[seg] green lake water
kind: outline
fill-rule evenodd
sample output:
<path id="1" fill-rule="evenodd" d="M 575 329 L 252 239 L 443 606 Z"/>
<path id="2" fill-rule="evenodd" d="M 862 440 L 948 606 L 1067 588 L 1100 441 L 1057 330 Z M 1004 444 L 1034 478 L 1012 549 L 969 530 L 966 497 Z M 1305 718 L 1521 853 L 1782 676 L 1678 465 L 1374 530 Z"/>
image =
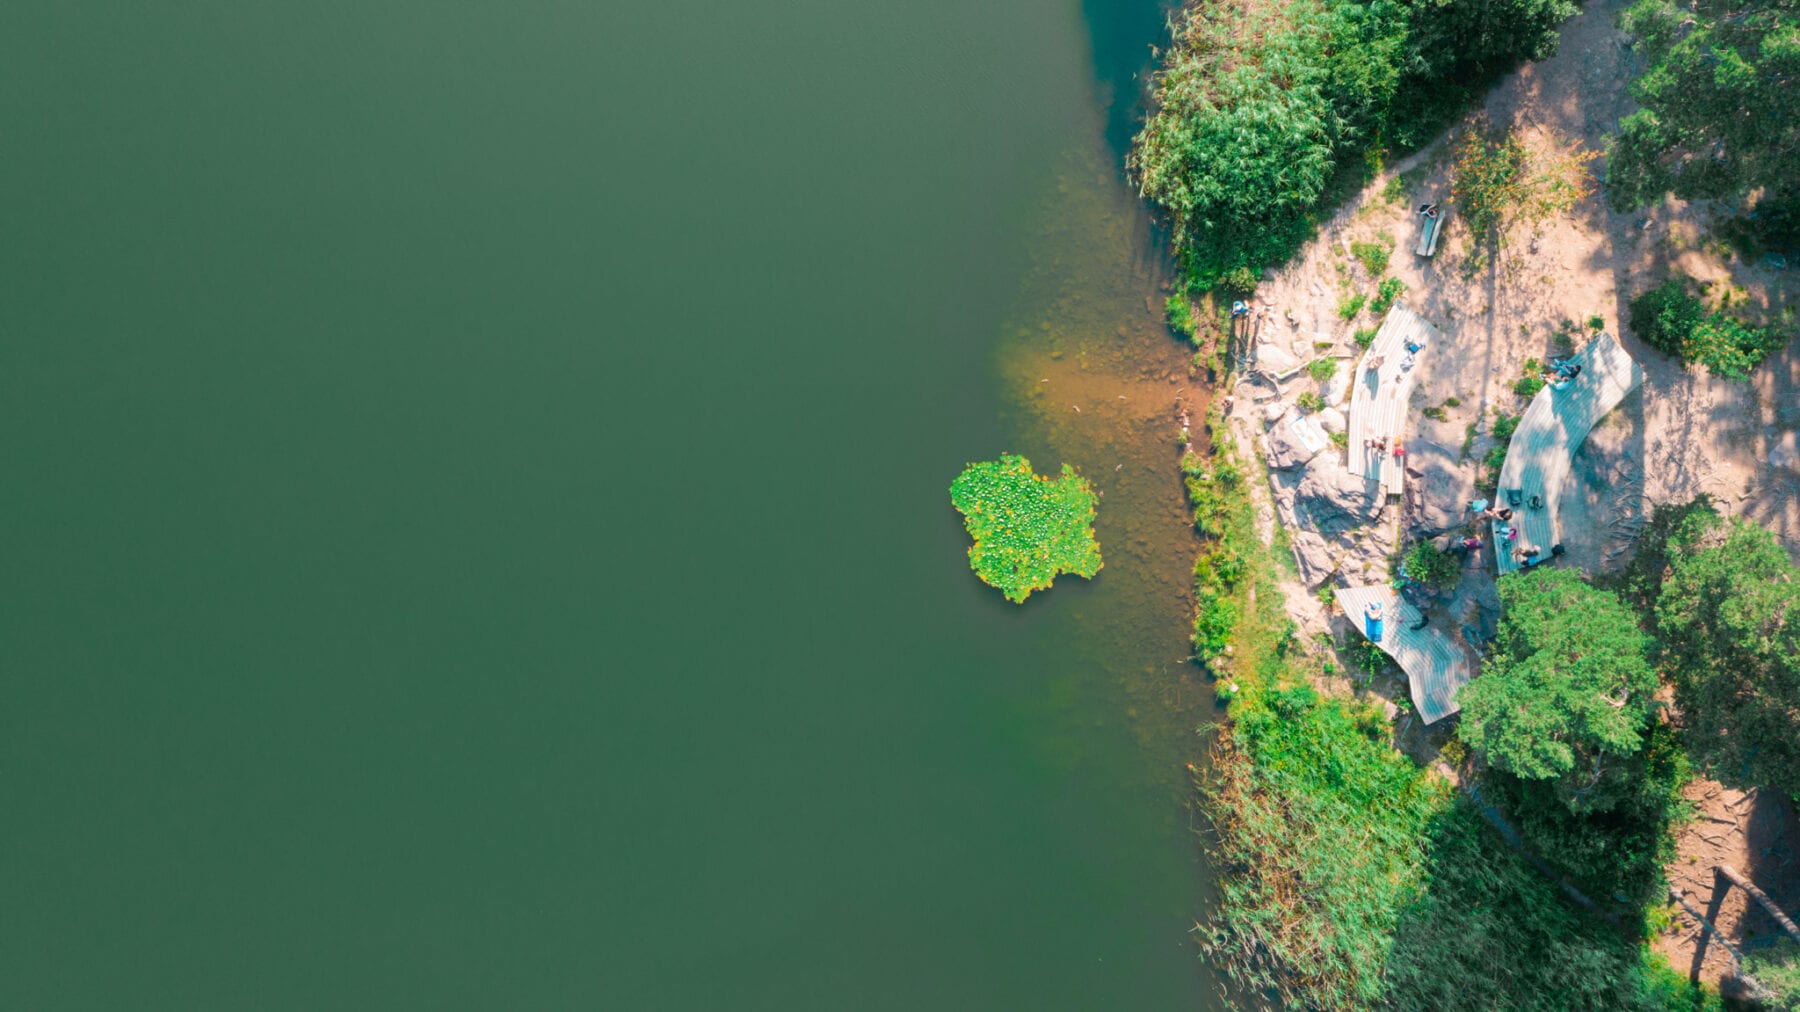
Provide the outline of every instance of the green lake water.
<path id="1" fill-rule="evenodd" d="M 1163 247 L 1120 175 L 1140 70 L 1162 30 L 1159 1 L 634 4 L 412 2 L 138 5 L 18 4 L 0 19 L 0 306 L 5 479 L 0 726 L 0 1007 L 27 1009 L 1070 1009 L 1215 1007 L 1217 988 L 1188 935 L 1210 881 L 1191 828 L 1189 772 L 1215 708 L 1185 643 L 1193 542 L 1175 469 L 1175 399 L 1203 396 L 1160 320 Z M 964 462 L 1009 450 L 1078 466 L 1098 484 L 1105 570 L 1013 607 L 973 578 L 946 487 Z"/>

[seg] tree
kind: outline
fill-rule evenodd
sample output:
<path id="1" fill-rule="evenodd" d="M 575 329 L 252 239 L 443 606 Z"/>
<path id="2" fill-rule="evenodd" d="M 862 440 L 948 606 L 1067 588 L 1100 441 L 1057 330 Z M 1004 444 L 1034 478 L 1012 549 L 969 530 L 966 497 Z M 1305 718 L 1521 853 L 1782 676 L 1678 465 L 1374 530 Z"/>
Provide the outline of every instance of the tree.
<path id="1" fill-rule="evenodd" d="M 1800 87 L 1800 11 L 1791 0 L 1701 0 L 1691 5 L 1670 0 L 1639 0 L 1625 14 L 1624 27 L 1637 36 L 1646 67 L 1630 88 L 1641 108 L 1624 119 L 1609 165 L 1609 197 L 1620 210 L 1643 205 L 1671 193 L 1680 198 L 1741 198 L 1762 189 L 1755 222 L 1764 241 L 1782 245 L 1800 241 L 1800 103 L 1793 100 Z"/>
<path id="2" fill-rule="evenodd" d="M 1768 532 L 1744 520 L 1726 520 L 1708 511 L 1690 515 L 1677 530 L 1668 549 L 1669 566 L 1656 607 L 1662 659 L 1672 678 L 1691 751 L 1723 782 L 1737 787 L 1768 786 L 1789 794 L 1800 792 L 1800 573 Z"/>
<path id="3" fill-rule="evenodd" d="M 1591 587 L 1572 569 L 1510 574 L 1497 581 L 1504 612 L 1493 652 L 1481 676 L 1460 691 L 1462 714 L 1459 735 L 1491 765 L 1526 780 L 1555 780 L 1558 797 L 1575 813 L 1605 810 L 1616 805 L 1631 788 L 1623 761 L 1640 751 L 1658 680 L 1645 659 L 1647 639 L 1630 613 L 1614 594 Z"/>

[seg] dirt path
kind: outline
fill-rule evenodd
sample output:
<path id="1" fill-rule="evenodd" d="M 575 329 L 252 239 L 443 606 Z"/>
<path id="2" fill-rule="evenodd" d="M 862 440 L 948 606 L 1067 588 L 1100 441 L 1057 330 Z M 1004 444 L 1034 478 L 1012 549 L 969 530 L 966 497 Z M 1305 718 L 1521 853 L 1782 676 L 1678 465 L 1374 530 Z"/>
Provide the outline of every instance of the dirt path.
<path id="1" fill-rule="evenodd" d="M 1709 780 L 1696 780 L 1683 794 L 1695 803 L 1696 818 L 1678 836 L 1678 858 L 1667 870 L 1671 886 L 1738 948 L 1751 950 L 1774 941 L 1781 931 L 1774 920 L 1740 888 L 1734 888 L 1713 870 L 1718 864 L 1729 865 L 1745 875 L 1786 912 L 1800 911 L 1800 861 L 1794 850 L 1800 843 L 1800 822 L 1791 803 L 1772 793 L 1735 791 Z M 1733 959 L 1724 946 L 1712 941 L 1694 918 L 1675 907 L 1671 926 L 1652 943 L 1676 968 L 1715 983 L 1734 970 Z"/>

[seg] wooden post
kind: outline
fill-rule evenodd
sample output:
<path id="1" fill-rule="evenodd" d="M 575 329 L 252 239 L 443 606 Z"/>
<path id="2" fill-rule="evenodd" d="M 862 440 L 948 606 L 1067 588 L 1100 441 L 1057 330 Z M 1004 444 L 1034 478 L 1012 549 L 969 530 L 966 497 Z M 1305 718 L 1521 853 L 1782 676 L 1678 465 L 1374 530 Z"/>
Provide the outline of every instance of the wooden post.
<path id="1" fill-rule="evenodd" d="M 1760 904 L 1778 923 L 1793 940 L 1800 944 L 1800 928 L 1764 893 L 1760 889 L 1729 865 L 1720 864 L 1715 866 L 1715 871 L 1733 884 L 1742 888 Z"/>

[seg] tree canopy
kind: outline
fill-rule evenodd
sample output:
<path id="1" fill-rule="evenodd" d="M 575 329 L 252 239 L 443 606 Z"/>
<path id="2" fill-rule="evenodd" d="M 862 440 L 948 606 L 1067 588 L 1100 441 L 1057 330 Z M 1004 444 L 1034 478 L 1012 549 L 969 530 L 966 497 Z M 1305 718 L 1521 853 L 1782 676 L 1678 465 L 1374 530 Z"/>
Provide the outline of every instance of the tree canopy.
<path id="1" fill-rule="evenodd" d="M 1155 109 L 1136 139 L 1129 162 L 1142 194 L 1170 214 L 1183 264 L 1196 289 L 1226 280 L 1232 287 L 1250 287 L 1261 268 L 1285 259 L 1303 239 L 1342 162 L 1362 149 L 1422 143 L 1477 85 L 1521 59 L 1546 55 L 1554 47 L 1555 27 L 1576 9 L 1570 0 L 1287 0 L 1251 6 L 1204 0 L 1175 15 L 1172 45 L 1155 80 Z"/>
<path id="2" fill-rule="evenodd" d="M 1669 568 L 1655 609 L 1663 661 L 1671 675 L 1691 751 L 1721 781 L 1737 787 L 1766 786 L 1791 794 L 1800 792 L 1800 573 L 1767 530 L 1741 520 L 1726 520 L 1711 512 L 1694 512 L 1679 526 L 1668 547 Z"/>
<path id="3" fill-rule="evenodd" d="M 1493 652 L 1479 677 L 1461 690 L 1460 736 L 1492 765 L 1525 780 L 1555 780 L 1558 795 L 1572 812 L 1602 810 L 1619 802 L 1619 791 L 1628 789 L 1621 762 L 1640 750 L 1658 681 L 1646 660 L 1647 639 L 1632 615 L 1614 594 L 1588 585 L 1575 570 L 1556 570 L 1510 574 L 1497 581 L 1504 610 Z"/>
<path id="4" fill-rule="evenodd" d="M 1608 197 L 1621 209 L 1647 204 L 1671 193 L 1680 198 L 1744 198 L 1761 189 L 1756 223 L 1763 240 L 1783 247 L 1800 242 L 1800 101 L 1800 7 L 1791 0 L 1701 0 L 1692 4 L 1667 0 L 1639 0 L 1625 13 L 1624 27 L 1636 36 L 1646 67 L 1630 88 L 1641 108 L 1623 120 L 1609 166 Z"/>

